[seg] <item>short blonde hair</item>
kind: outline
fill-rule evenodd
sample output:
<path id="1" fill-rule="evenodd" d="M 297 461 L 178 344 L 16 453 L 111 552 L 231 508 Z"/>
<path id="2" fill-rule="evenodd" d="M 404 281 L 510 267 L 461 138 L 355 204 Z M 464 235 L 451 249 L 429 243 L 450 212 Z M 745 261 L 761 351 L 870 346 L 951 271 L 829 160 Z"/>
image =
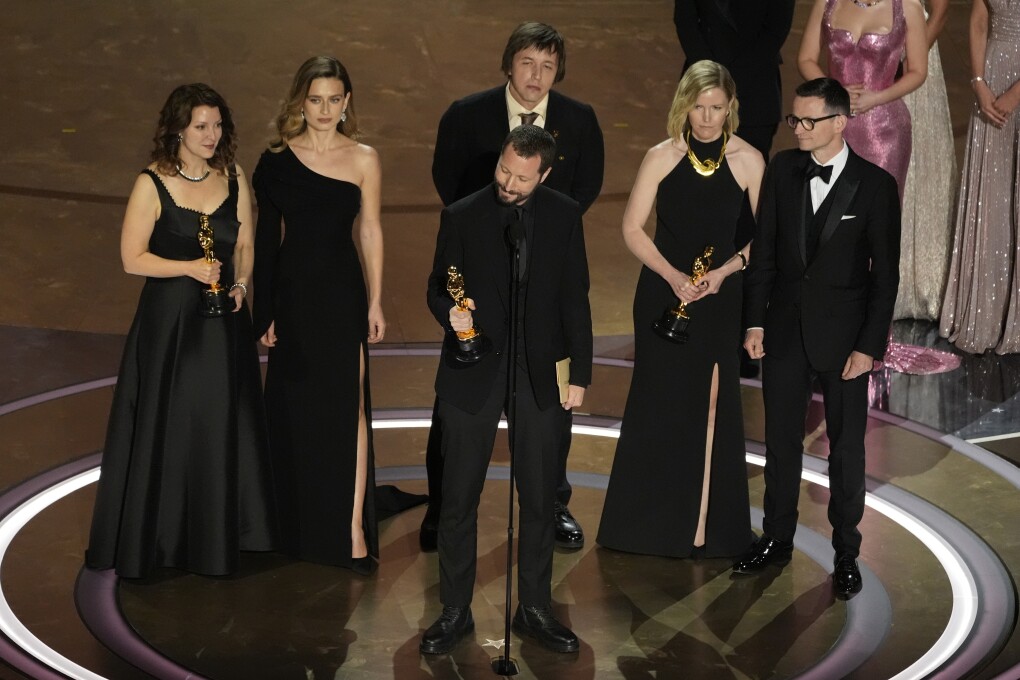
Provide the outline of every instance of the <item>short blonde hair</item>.
<path id="1" fill-rule="evenodd" d="M 691 65 L 684 74 L 679 83 L 667 118 L 667 132 L 672 140 L 681 140 L 689 126 L 688 115 L 695 105 L 698 97 L 705 91 L 715 88 L 721 89 L 729 100 L 729 111 L 723 126 L 724 132 L 728 135 L 735 134 L 739 124 L 737 92 L 734 80 L 726 67 L 712 60 L 701 60 Z"/>

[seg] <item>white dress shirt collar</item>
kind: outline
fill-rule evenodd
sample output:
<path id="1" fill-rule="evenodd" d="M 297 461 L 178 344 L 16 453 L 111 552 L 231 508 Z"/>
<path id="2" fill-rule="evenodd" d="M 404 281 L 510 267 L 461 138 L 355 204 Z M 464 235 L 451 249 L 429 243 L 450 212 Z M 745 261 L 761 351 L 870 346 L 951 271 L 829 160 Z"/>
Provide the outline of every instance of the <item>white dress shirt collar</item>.
<path id="1" fill-rule="evenodd" d="M 813 211 L 817 211 L 819 207 L 826 197 L 845 167 L 849 156 L 849 148 L 844 139 L 841 151 L 826 163 L 822 164 L 815 159 L 813 152 L 811 155 L 811 161 L 819 165 L 828 166 L 833 166 L 832 174 L 828 183 L 817 177 L 812 178 L 809 182 L 811 194 Z"/>
<path id="2" fill-rule="evenodd" d="M 514 129 L 522 124 L 520 114 L 525 113 L 537 113 L 538 117 L 533 124 L 538 126 L 544 128 L 546 123 L 546 117 L 549 95 L 548 93 L 533 109 L 529 110 L 523 107 L 510 93 L 509 80 L 505 89 L 505 94 L 508 116 L 508 121 L 509 129 Z"/>

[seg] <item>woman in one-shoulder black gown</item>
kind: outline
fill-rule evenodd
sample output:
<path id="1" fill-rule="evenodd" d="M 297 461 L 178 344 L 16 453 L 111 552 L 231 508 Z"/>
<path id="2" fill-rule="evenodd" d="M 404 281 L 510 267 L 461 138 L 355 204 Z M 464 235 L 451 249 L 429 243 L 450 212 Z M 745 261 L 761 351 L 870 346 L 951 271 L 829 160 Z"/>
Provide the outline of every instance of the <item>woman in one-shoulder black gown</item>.
<path id="1" fill-rule="evenodd" d="M 759 153 L 732 133 L 738 127 L 735 88 L 726 68 L 709 60 L 692 64 L 680 82 L 668 119 L 670 138 L 648 151 L 639 172 L 624 217 L 624 236 L 629 248 L 644 263 L 634 299 L 635 364 L 597 541 L 603 546 L 629 552 L 676 557 L 737 555 L 752 543 L 744 450 L 737 344 L 740 333 L 742 270 L 750 253 L 748 243 L 735 250 L 737 222 L 746 200 L 755 206 L 765 163 Z M 657 335 L 651 327 L 680 298 L 688 304 L 689 341 L 677 345 Z M 691 280 L 693 261 L 712 246 L 711 267 L 700 283 Z M 654 202 L 658 216 L 654 242 L 642 230 Z"/>
<path id="2" fill-rule="evenodd" d="M 253 229 L 247 184 L 233 159 L 236 144 L 230 112 L 221 96 L 203 84 L 180 86 L 168 98 L 161 115 L 152 164 L 139 176 L 129 199 L 121 236 L 121 252 L 126 272 L 147 277 L 127 340 L 110 416 L 86 562 L 91 569 L 114 569 L 122 577 L 146 577 L 157 567 L 173 567 L 208 575 L 225 575 L 236 569 L 239 550 L 271 550 L 275 541 L 275 517 L 258 362 L 250 316 L 244 302 L 252 260 Z M 230 302 L 224 315 L 208 319 L 200 314 L 201 289 L 220 280 L 230 287 Z M 215 262 L 207 263 L 197 237 L 203 214 L 213 231 Z"/>
<path id="3" fill-rule="evenodd" d="M 255 292 L 255 328 L 270 351 L 265 393 L 284 552 L 304 560 L 347 567 L 366 574 L 374 570 L 378 553 L 378 532 L 374 488 L 374 476 L 367 345 L 383 338 L 385 325 L 381 309 L 382 235 L 380 216 L 381 169 L 376 151 L 353 140 L 357 132 L 349 75 L 340 62 L 331 57 L 313 57 L 300 66 L 276 123 L 279 137 L 261 157 L 253 177 L 259 212 L 256 239 Z M 366 270 L 364 274 L 351 233 L 359 211 L 358 232 Z"/>

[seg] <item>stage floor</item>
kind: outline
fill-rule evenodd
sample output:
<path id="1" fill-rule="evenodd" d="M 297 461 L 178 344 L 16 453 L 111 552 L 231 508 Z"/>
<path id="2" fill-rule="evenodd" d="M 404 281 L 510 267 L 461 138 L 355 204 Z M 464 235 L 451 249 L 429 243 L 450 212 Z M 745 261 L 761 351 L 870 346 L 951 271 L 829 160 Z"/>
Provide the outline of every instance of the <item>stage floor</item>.
<path id="1" fill-rule="evenodd" d="M 506 443 L 499 437 L 480 511 L 479 570 L 474 604 L 477 632 L 447 657 L 420 657 L 419 634 L 439 613 L 437 560 L 416 547 L 421 507 L 382 522 L 380 570 L 370 578 L 272 555 L 245 555 L 241 574 L 217 580 L 168 571 L 143 584 L 81 571 L 112 387 L 141 282 L 121 272 L 117 244 L 126 193 L 146 157 L 158 107 L 175 84 L 203 79 L 224 93 L 234 109 L 241 137 L 239 161 L 249 174 L 268 137 L 268 124 L 296 66 L 313 53 L 336 53 L 351 69 L 365 142 L 379 149 L 384 165 L 383 221 L 386 238 L 386 342 L 371 353 L 378 480 L 424 494 L 424 453 L 439 331 L 423 302 L 440 207 L 428 174 L 436 123 L 450 100 L 499 83 L 498 56 L 515 23 L 531 17 L 557 26 L 568 39 L 569 74 L 558 89 L 594 105 L 605 132 L 607 159 L 604 192 L 585 218 L 598 363 L 570 458 L 574 511 L 589 537 L 583 550 L 555 554 L 553 593 L 556 611 L 582 638 L 578 655 L 554 655 L 514 637 L 511 642 L 527 678 L 1020 678 L 1016 594 L 1020 549 L 1015 524 L 1020 453 L 1020 356 L 964 357 L 960 370 L 937 376 L 884 375 L 882 409 L 872 410 L 868 436 L 869 503 L 862 526 L 865 591 L 847 604 L 830 597 L 825 434 L 818 402 L 811 407 L 796 554 L 787 569 L 758 578 L 733 578 L 727 560 L 673 560 L 614 553 L 593 544 L 630 377 L 631 301 L 640 265 L 627 254 L 618 229 L 626 198 L 644 150 L 665 136 L 665 118 L 682 60 L 667 3 L 652 0 L 528 2 L 505 6 L 442 0 L 341 3 L 307 0 L 280 5 L 227 0 L 208 6 L 98 2 L 71 6 L 16 2 L 5 12 L 0 58 L 6 65 L 0 103 L 8 115 L 4 162 L 0 169 L 0 638 L 0 678 L 484 678 L 503 635 Z M 959 150 L 971 104 L 966 39 L 969 2 L 953 0 L 948 28 L 940 42 Z M 762 427 L 760 383 L 743 383 L 748 480 L 756 525 L 760 528 Z M 801 0 L 784 54 L 787 97 L 796 81 L 795 54 L 809 3 Z M 930 324 L 901 322 L 893 328 L 897 339 L 945 348 Z M 789 131 L 780 130 L 775 149 L 791 146 Z"/>

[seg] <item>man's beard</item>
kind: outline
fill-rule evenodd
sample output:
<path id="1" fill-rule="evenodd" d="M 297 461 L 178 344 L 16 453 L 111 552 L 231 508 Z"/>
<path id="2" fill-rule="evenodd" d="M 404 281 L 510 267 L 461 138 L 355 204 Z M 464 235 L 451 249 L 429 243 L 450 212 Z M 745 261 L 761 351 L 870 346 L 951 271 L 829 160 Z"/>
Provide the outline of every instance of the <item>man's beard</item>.
<path id="1" fill-rule="evenodd" d="M 517 192 L 511 192 L 506 190 L 503 186 L 496 182 L 496 198 L 503 206 L 512 206 L 519 205 L 526 201 L 529 198 L 531 194 L 521 194 Z M 504 193 L 514 197 L 509 200 L 504 199 Z"/>

